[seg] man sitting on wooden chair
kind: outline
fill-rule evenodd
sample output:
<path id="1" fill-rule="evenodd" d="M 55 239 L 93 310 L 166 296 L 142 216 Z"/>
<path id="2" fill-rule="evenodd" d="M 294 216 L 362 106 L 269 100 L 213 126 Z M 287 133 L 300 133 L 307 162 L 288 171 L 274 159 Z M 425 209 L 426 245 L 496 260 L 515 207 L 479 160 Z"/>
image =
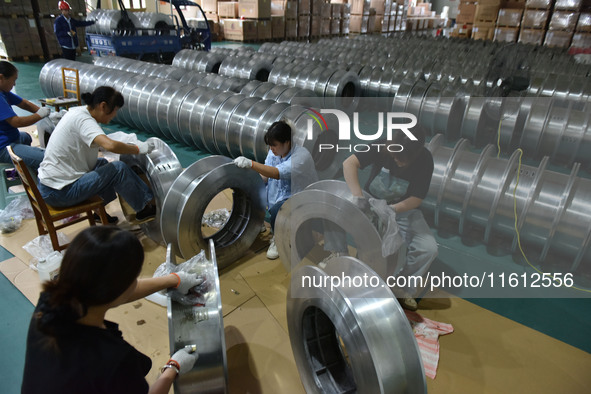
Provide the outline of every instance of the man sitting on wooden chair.
<path id="1" fill-rule="evenodd" d="M 152 192 L 146 184 L 131 168 L 121 161 L 109 162 L 103 158 L 98 158 L 99 146 L 110 152 L 121 154 L 149 154 L 154 148 L 153 143 L 138 141 L 137 146 L 113 140 L 106 136 L 99 123 L 107 124 L 115 117 L 118 110 L 124 103 L 123 95 L 111 87 L 101 86 L 92 93 L 84 93 L 82 97 L 87 106 L 72 108 L 60 121 L 53 132 L 45 153 L 45 157 L 39 169 L 39 190 L 46 203 L 55 207 L 67 207 L 85 200 L 94 195 L 99 195 L 107 204 L 115 199 L 117 192 L 136 212 L 136 222 L 140 223 L 154 218 L 156 213 Z M 107 215 L 110 223 L 116 223 L 118 218 Z"/>

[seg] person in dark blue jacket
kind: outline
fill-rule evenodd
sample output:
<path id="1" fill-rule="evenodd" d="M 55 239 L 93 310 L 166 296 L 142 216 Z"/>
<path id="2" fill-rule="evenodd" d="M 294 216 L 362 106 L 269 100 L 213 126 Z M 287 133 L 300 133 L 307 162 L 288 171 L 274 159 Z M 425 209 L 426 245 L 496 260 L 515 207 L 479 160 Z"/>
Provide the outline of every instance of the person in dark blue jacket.
<path id="1" fill-rule="evenodd" d="M 54 23 L 54 31 L 58 41 L 62 49 L 62 57 L 71 60 L 76 60 L 76 49 L 79 44 L 76 31 L 76 27 L 83 27 L 91 25 L 95 23 L 95 21 L 82 21 L 74 19 L 70 16 L 71 8 L 68 2 L 64 0 L 60 0 L 57 7 L 61 10 L 61 15 L 57 17 Z"/>

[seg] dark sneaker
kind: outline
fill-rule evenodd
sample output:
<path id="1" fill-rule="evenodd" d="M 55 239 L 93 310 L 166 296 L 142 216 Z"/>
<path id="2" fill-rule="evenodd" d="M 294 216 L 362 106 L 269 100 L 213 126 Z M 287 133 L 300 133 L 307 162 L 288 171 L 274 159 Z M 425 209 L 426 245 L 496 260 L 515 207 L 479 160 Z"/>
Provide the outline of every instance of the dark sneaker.
<path id="1" fill-rule="evenodd" d="M 148 206 L 144 207 L 141 211 L 137 212 L 135 218 L 136 222 L 145 222 L 154 219 L 156 214 L 156 206 L 152 205 L 146 205 Z"/>
<path id="2" fill-rule="evenodd" d="M 118 221 L 119 220 L 117 216 L 112 216 L 107 213 L 106 214 L 107 219 L 108 223 L 106 224 L 116 224 Z M 100 217 L 97 213 L 94 213 L 94 217 L 95 221 L 97 221 L 103 224 L 105 224 L 106 223 L 102 223 L 102 221 Z"/>

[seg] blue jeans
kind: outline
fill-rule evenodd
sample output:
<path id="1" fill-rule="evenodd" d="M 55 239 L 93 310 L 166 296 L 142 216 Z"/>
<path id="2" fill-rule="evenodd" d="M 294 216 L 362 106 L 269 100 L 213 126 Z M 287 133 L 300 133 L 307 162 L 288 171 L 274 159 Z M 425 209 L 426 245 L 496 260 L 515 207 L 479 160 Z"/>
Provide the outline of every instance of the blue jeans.
<path id="1" fill-rule="evenodd" d="M 438 254 L 438 247 L 434 237 L 420 210 L 414 209 L 396 215 L 396 221 L 399 226 L 399 230 L 404 240 L 407 247 L 406 256 L 406 264 L 400 272 L 394 273 L 390 275 L 410 277 L 409 276 L 424 276 L 427 272 L 431 264 Z M 325 250 L 336 252 L 347 252 L 346 234 L 337 226 L 330 222 L 324 222 L 324 228 Z M 396 294 L 399 290 L 403 290 L 407 296 L 416 296 L 419 289 L 411 287 L 400 289 L 392 289 L 397 296 L 402 296 L 402 294 Z"/>
<path id="2" fill-rule="evenodd" d="M 31 147 L 32 138 L 27 132 L 21 132 L 18 140 L 10 144 L 14 153 L 22 159 L 29 169 L 33 171 L 35 175 L 44 157 L 44 150 L 38 147 Z M 0 162 L 12 164 L 10 156 L 6 148 L 2 148 L 0 151 Z"/>
<path id="3" fill-rule="evenodd" d="M 146 184 L 127 164 L 117 161 L 110 163 L 107 160 L 100 158 L 94 170 L 87 173 L 74 182 L 60 190 L 54 189 L 39 183 L 39 190 L 46 203 L 54 207 L 66 207 L 78 204 L 95 195 L 100 196 L 106 204 L 114 200 L 118 194 L 137 212 L 143 209 L 153 198 L 153 194 Z"/>
<path id="4" fill-rule="evenodd" d="M 274 227 L 276 219 L 278 212 L 287 199 L 280 201 L 276 203 L 268 209 L 270 217 L 270 220 L 271 230 L 274 234 Z"/>

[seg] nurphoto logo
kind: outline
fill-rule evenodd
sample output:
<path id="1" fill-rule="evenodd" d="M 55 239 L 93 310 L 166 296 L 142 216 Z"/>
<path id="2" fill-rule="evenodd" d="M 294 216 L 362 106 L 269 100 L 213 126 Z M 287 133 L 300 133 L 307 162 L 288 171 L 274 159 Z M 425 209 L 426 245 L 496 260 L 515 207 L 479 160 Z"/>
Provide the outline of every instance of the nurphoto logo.
<path id="1" fill-rule="evenodd" d="M 399 144 L 377 143 L 341 144 L 341 142 L 351 141 L 352 137 L 351 130 L 356 139 L 360 141 L 383 141 L 384 131 L 386 135 L 386 141 L 392 141 L 394 131 L 402 131 L 410 139 L 416 142 L 417 138 L 409 130 L 417 124 L 417 120 L 416 116 L 410 113 L 398 112 L 378 112 L 378 126 L 376 131 L 369 134 L 362 133 L 359 126 L 359 113 L 353 112 L 353 122 L 351 122 L 349 115 L 341 110 L 333 109 L 321 109 L 319 112 L 308 107 L 310 119 L 308 119 L 307 140 L 314 140 L 314 124 L 315 122 L 323 133 L 329 129 L 325 118 L 322 114 L 327 114 L 334 115 L 338 123 L 338 144 L 328 143 L 322 143 L 318 145 L 319 151 L 334 150 L 339 151 L 343 150 L 351 152 L 366 152 L 374 148 L 379 152 L 382 148 L 392 152 L 400 152 L 404 148 Z M 405 120 L 410 120 L 407 122 L 400 123 Z"/>

